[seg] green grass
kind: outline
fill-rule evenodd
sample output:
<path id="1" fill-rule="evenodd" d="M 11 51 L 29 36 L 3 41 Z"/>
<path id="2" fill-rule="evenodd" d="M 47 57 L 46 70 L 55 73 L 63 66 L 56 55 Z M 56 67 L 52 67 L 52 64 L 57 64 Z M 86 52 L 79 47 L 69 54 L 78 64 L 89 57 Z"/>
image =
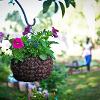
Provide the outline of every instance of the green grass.
<path id="1" fill-rule="evenodd" d="M 63 92 L 65 92 L 64 95 L 65 93 L 65 98 L 61 99 L 64 100 L 100 100 L 100 71 L 96 72 L 90 72 L 82 74 L 72 75 L 68 77 L 67 82 L 66 81 L 67 86 L 66 90 Z"/>
<path id="2" fill-rule="evenodd" d="M 18 90 L 14 88 L 9 88 L 11 87 L 4 86 L 0 84 L 0 100 L 19 100 L 18 97 L 23 97 L 24 96 L 25 98 L 26 95 Z M 26 98 L 25 100 L 27 100 Z"/>

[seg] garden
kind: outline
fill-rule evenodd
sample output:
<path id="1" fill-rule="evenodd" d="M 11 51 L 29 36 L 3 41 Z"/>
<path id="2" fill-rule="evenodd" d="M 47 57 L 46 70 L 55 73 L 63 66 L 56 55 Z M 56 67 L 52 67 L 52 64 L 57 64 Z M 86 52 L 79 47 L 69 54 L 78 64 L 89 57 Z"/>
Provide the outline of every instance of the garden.
<path id="1" fill-rule="evenodd" d="M 82 1 L 76 0 L 33 0 L 27 1 L 19 0 L 0 0 L 0 9 L 3 9 L 0 13 L 1 18 L 0 19 L 1 26 L 0 27 L 0 100 L 100 100 L 100 45 L 100 12 L 99 14 L 100 6 L 100 0 L 87 0 L 89 1 L 83 0 Z M 83 52 L 85 47 L 90 49 L 90 51 Z M 86 47 L 85 42 L 88 44 L 88 42 L 92 42 Z M 89 57 L 83 55 L 85 54 L 89 54 Z"/>

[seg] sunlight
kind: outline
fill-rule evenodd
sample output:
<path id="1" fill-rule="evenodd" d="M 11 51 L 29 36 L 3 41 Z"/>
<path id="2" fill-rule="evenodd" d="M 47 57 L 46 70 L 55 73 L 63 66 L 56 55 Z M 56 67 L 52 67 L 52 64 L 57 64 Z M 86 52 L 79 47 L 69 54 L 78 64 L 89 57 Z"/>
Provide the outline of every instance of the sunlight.
<path id="1" fill-rule="evenodd" d="M 67 90 L 66 91 L 67 96 L 68 95 L 72 95 L 73 94 L 73 90 L 69 89 Z"/>
<path id="2" fill-rule="evenodd" d="M 76 80 L 77 79 L 71 79 L 73 78 L 67 80 L 67 84 L 71 85 L 74 84 L 75 84 Z"/>
<path id="3" fill-rule="evenodd" d="M 83 79 L 87 77 L 84 75 L 81 75 L 77 76 L 81 79 Z"/>
<path id="4" fill-rule="evenodd" d="M 91 78 L 87 78 L 87 82 L 92 82 L 96 80 L 96 77 L 89 77 Z"/>
<path id="5" fill-rule="evenodd" d="M 87 85 L 91 87 L 95 87 L 99 84 L 92 82 L 91 82 Z"/>
<path id="6" fill-rule="evenodd" d="M 84 0 L 84 4 L 83 11 L 85 15 L 88 26 L 88 30 L 89 34 L 93 39 L 97 38 L 95 27 L 95 12 L 94 5 L 95 1 L 93 0 Z"/>
<path id="7" fill-rule="evenodd" d="M 81 90 L 82 89 L 87 88 L 87 85 L 82 84 L 78 84 L 75 89 L 77 90 Z"/>

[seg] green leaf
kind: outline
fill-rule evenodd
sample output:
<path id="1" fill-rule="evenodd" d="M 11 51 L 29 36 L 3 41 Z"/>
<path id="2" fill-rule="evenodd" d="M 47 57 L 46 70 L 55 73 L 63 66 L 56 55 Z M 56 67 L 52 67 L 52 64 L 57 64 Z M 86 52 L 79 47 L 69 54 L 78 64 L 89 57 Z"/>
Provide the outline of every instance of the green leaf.
<path id="1" fill-rule="evenodd" d="M 99 0 L 96 0 L 94 1 L 99 2 Z"/>
<path id="2" fill-rule="evenodd" d="M 64 16 L 65 12 L 65 8 L 63 3 L 59 1 L 62 13 L 62 18 Z"/>
<path id="3" fill-rule="evenodd" d="M 52 0 L 46 0 L 48 1 L 44 1 L 43 4 L 43 13 L 46 13 L 48 10 L 52 2 Z"/>
<path id="4" fill-rule="evenodd" d="M 42 41 L 42 46 L 45 47 L 47 47 L 46 42 L 42 40 L 41 43 Z"/>
<path id="5" fill-rule="evenodd" d="M 55 1 L 55 11 L 53 12 L 57 13 L 58 9 L 58 5 Z"/>
<path id="6" fill-rule="evenodd" d="M 21 38 L 23 42 L 27 42 L 27 38 L 28 37 L 24 36 Z"/>
<path id="7" fill-rule="evenodd" d="M 57 42 L 53 41 L 49 41 L 50 44 L 60 44 Z"/>
<path id="8" fill-rule="evenodd" d="M 64 0 L 67 8 L 68 8 L 70 3 L 69 0 Z"/>
<path id="9" fill-rule="evenodd" d="M 13 52 L 12 50 L 14 58 L 20 60 L 21 62 L 24 57 L 24 54 L 23 49 L 13 49 Z"/>
<path id="10" fill-rule="evenodd" d="M 75 9 L 76 5 L 76 4 L 74 0 L 71 0 L 70 3 Z"/>
<path id="11" fill-rule="evenodd" d="M 46 60 L 47 59 L 47 55 L 43 54 L 42 54 L 38 56 L 41 58 L 39 59 Z"/>
<path id="12" fill-rule="evenodd" d="M 9 0 L 8 4 L 9 3 L 12 3 L 14 6 L 14 3 L 15 5 L 14 0 Z"/>
<path id="13" fill-rule="evenodd" d="M 55 59 L 54 54 L 54 52 L 52 50 L 48 49 L 46 49 L 46 54 L 48 54 L 51 58 Z"/>

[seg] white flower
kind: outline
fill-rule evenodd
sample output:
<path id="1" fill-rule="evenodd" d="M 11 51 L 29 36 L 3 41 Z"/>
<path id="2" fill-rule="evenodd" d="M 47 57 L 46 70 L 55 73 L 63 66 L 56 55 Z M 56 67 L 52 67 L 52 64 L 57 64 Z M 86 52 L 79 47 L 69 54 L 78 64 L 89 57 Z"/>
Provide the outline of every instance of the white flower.
<path id="1" fill-rule="evenodd" d="M 2 43 L 0 45 L 1 49 L 1 53 L 2 52 L 6 55 L 12 55 L 12 51 L 9 49 L 11 45 L 12 44 L 8 41 L 10 40 L 2 40 Z"/>
<path id="2" fill-rule="evenodd" d="M 11 44 L 9 41 L 10 40 L 2 40 L 1 47 L 1 49 L 5 51 L 6 50 L 10 48 Z"/>
<path id="3" fill-rule="evenodd" d="M 12 51 L 9 49 L 8 48 L 5 52 L 4 51 L 5 55 L 10 55 L 11 56 L 12 55 Z"/>
<path id="4" fill-rule="evenodd" d="M 43 94 L 46 96 L 48 96 L 49 95 L 48 90 L 43 90 Z"/>

